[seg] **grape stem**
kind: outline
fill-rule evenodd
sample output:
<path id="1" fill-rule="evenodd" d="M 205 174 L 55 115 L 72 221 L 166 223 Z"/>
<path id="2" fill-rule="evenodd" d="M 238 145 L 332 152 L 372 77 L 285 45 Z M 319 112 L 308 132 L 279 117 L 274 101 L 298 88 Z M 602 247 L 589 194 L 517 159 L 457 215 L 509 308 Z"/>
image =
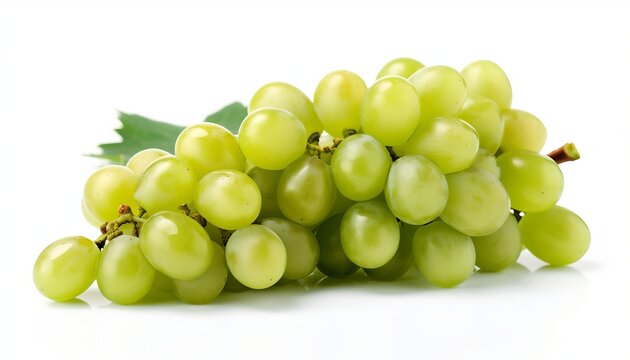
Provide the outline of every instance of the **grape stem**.
<path id="1" fill-rule="evenodd" d="M 147 213 L 144 209 L 140 208 L 139 212 L 140 216 L 135 216 L 129 205 L 123 204 L 118 208 L 119 217 L 100 226 L 101 234 L 94 242 L 100 250 L 105 246 L 106 242 L 111 240 L 123 234 L 122 230 L 120 230 L 120 227 L 125 224 L 130 223 L 134 225 L 133 235 L 138 237 L 140 226 L 147 220 L 140 217 Z"/>
<path id="2" fill-rule="evenodd" d="M 327 154 L 331 155 L 334 151 L 341 143 L 344 139 L 357 133 L 357 131 L 353 129 L 344 129 L 343 133 L 343 137 L 337 137 L 333 139 L 333 144 L 329 146 L 321 146 L 319 143 L 321 135 L 318 131 L 310 135 L 308 139 L 306 148 L 309 155 L 314 156 L 321 158 L 321 154 Z"/>
<path id="3" fill-rule="evenodd" d="M 578 160 L 580 158 L 580 154 L 576 147 L 573 143 L 567 143 L 562 146 L 552 151 L 547 155 L 552 159 L 558 164 L 564 163 L 565 162 Z"/>

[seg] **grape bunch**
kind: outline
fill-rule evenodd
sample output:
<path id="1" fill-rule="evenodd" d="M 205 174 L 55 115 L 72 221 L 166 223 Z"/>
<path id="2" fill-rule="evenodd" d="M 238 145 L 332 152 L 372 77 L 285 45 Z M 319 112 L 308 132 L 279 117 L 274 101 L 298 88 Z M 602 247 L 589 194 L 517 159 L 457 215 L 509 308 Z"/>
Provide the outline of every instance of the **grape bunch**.
<path id="1" fill-rule="evenodd" d="M 95 241 L 78 235 L 54 241 L 37 258 L 33 273 L 35 285 L 42 294 L 55 301 L 72 300 L 95 282 L 103 295 L 114 303 L 129 304 L 139 301 L 153 289 L 167 289 L 184 302 L 196 304 L 210 303 L 225 289 L 267 289 L 282 280 L 301 280 L 317 270 L 328 277 L 343 278 L 361 269 L 372 279 L 392 281 L 404 275 L 414 263 L 427 280 L 440 287 L 454 287 L 478 271 L 500 271 L 515 263 L 524 249 L 555 267 L 579 261 L 590 245 L 590 230 L 578 215 L 556 204 L 563 190 L 564 179 L 558 163 L 579 158 L 576 148 L 570 143 L 547 155 L 539 153 L 546 141 L 546 128 L 538 118 L 528 112 L 511 108 L 512 88 L 504 71 L 491 61 L 474 61 L 460 72 L 448 66 L 427 66 L 406 57 L 387 62 L 370 88 L 356 73 L 344 70 L 329 72 L 318 84 L 312 100 L 294 86 L 281 82 L 269 83 L 254 93 L 237 135 L 214 123 L 198 123 L 183 130 L 174 145 L 174 155 L 160 149 L 141 150 L 124 165 L 110 165 L 100 168 L 87 179 L 83 192 L 82 210 L 87 220 L 102 232 Z"/>

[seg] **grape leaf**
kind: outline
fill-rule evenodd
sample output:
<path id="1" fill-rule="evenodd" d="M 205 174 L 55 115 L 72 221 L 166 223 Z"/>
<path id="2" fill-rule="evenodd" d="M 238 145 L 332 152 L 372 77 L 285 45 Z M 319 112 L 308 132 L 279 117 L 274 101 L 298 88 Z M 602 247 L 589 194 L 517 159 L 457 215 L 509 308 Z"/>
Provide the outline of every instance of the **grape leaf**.
<path id="1" fill-rule="evenodd" d="M 226 106 L 217 112 L 206 117 L 205 121 L 215 123 L 224 126 L 234 134 L 237 134 L 240 126 L 242 122 L 247 115 L 247 109 L 242 103 L 238 102 L 234 102 Z"/>

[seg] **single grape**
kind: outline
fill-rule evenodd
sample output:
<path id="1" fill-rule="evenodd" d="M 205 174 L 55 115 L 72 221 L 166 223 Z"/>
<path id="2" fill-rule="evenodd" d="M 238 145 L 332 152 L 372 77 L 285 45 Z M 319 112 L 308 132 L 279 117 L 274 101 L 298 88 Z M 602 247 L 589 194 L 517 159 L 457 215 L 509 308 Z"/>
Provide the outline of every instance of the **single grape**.
<path id="1" fill-rule="evenodd" d="M 268 217 L 283 217 L 282 213 L 278 205 L 277 198 L 277 186 L 282 173 L 280 170 L 267 170 L 255 167 L 248 171 L 247 175 L 255 182 L 259 189 L 261 194 L 261 209 L 258 218 L 260 219 Z"/>
<path id="2" fill-rule="evenodd" d="M 467 168 L 472 164 L 479 149 L 479 140 L 476 132 L 473 127 L 460 119 L 444 117 L 440 117 L 428 120 L 419 126 L 407 143 L 404 152 L 407 155 L 417 154 L 425 156 L 438 165 L 441 171 L 446 174 L 463 170 Z"/>
<path id="3" fill-rule="evenodd" d="M 446 179 L 438 167 L 426 157 L 419 155 L 409 155 L 397 159 L 393 164 L 389 172 L 384 192 L 386 201 L 389 208 L 396 217 L 409 224 L 418 225 L 423 225 L 438 217 L 446 205 L 448 197 L 448 187 Z"/>
<path id="4" fill-rule="evenodd" d="M 414 87 L 420 100 L 420 106 L 422 110 L 422 119 L 425 120 L 440 116 L 451 116 L 457 113 L 462 107 L 467 95 L 466 84 L 461 74 L 454 69 L 446 66 L 430 66 L 421 69 L 409 77 L 409 80 Z"/>
<path id="5" fill-rule="evenodd" d="M 119 215 L 118 210 L 121 204 L 125 204 L 129 205 L 134 209 L 138 207 L 134 198 L 134 192 L 138 183 L 138 177 L 133 171 L 126 167 L 118 165 L 107 165 L 95 171 L 86 181 L 83 192 L 83 202 L 87 211 L 98 223 L 102 224 L 108 221 L 115 220 Z"/>
<path id="6" fill-rule="evenodd" d="M 276 108 L 264 108 L 250 113 L 241 124 L 238 137 L 238 142 L 245 157 L 256 166 L 270 170 L 282 170 L 305 153 L 307 141 L 307 132 L 301 122 L 292 114 L 284 110 Z"/>
<path id="7" fill-rule="evenodd" d="M 488 235 L 477 237 L 472 237 L 476 255 L 476 265 L 483 271 L 493 272 L 502 270 L 514 264 L 517 260 L 522 250 L 521 236 L 519 231 L 518 224 L 514 216 L 510 215 L 502 226 L 495 232 Z"/>
<path id="8" fill-rule="evenodd" d="M 208 221 L 221 229 L 234 230 L 249 225 L 258 217 L 261 207 L 261 194 L 255 182 L 245 174 L 234 170 L 218 170 L 208 174 L 200 180 L 194 194 L 194 202 L 196 210 Z"/>
<path id="9" fill-rule="evenodd" d="M 461 73 L 466 82 L 466 84 L 469 94 L 483 96 L 495 101 L 499 107 L 503 110 L 509 109 L 512 101 L 512 89 L 509 80 L 504 72 L 498 65 L 493 62 L 485 60 L 480 60 L 472 63 L 466 66 Z"/>
<path id="10" fill-rule="evenodd" d="M 345 253 L 351 261 L 363 268 L 376 268 L 384 265 L 393 258 L 398 248 L 400 237 L 400 232 L 396 217 L 392 214 L 384 203 L 375 200 L 354 204 L 344 215 L 340 226 L 342 247 Z"/>
<path id="11" fill-rule="evenodd" d="M 160 149 L 154 148 L 148 148 L 140 151 L 133 155 L 127 162 L 126 166 L 139 176 L 140 176 L 153 161 L 161 157 L 166 156 L 171 154 L 166 151 Z"/>
<path id="12" fill-rule="evenodd" d="M 499 180 L 487 171 L 476 169 L 470 169 L 456 173 L 446 175 L 449 189 L 449 195 L 446 207 L 440 216 L 445 223 L 462 233 L 472 236 L 481 236 L 490 234 L 498 230 L 504 223 L 509 214 L 510 200 L 506 191 Z"/>
<path id="13" fill-rule="evenodd" d="M 184 302 L 191 304 L 207 304 L 216 299 L 223 289 L 227 278 L 227 265 L 225 259 L 225 253 L 223 247 L 215 243 L 212 243 L 213 249 L 213 259 L 211 265 L 205 273 L 196 279 L 190 280 L 173 280 L 173 291 L 177 298 Z"/>
<path id="14" fill-rule="evenodd" d="M 317 267 L 321 272 L 330 277 L 341 278 L 348 276 L 355 272 L 359 268 L 346 255 L 343 250 L 341 243 L 341 235 L 340 230 L 343 214 L 337 214 L 324 222 L 319 226 L 315 235 L 318 241 L 320 251 L 320 255 L 318 260 Z"/>
<path id="15" fill-rule="evenodd" d="M 192 280 L 202 275 L 210 267 L 213 257 L 212 242 L 203 227 L 193 219 L 181 213 L 173 211 L 163 211 L 151 216 L 140 229 L 140 246 L 144 255 L 154 268 L 170 278 L 182 280 Z"/>
<path id="16" fill-rule="evenodd" d="M 155 270 L 146 259 L 141 251 L 138 238 L 126 235 L 121 235 L 108 242 L 104 248 L 102 254 L 98 267 L 96 280 L 100 291 L 106 298 L 113 302 L 120 304 L 131 304 L 136 302 L 143 298 L 149 291 L 152 287 L 155 275 Z"/>
<path id="17" fill-rule="evenodd" d="M 367 275 L 374 279 L 384 281 L 390 281 L 398 279 L 406 273 L 414 261 L 414 255 L 412 249 L 412 242 L 415 232 L 420 226 L 411 225 L 401 222 L 400 225 L 400 241 L 399 246 L 393 258 L 383 266 L 371 269 L 364 269 Z"/>
<path id="18" fill-rule="evenodd" d="M 222 126 L 217 124 L 204 122 L 187 127 L 181 132 L 176 141 L 175 146 L 175 155 L 180 159 L 187 163 L 198 177 L 202 177 L 211 171 L 228 169 L 240 171 L 244 171 L 246 163 L 235 136 L 228 130 Z"/>
<path id="19" fill-rule="evenodd" d="M 497 158 L 497 164 L 500 168 L 501 180 L 510 197 L 513 208 L 526 212 L 541 212 L 554 206 L 562 194 L 564 182 L 563 175 L 558 165 L 548 156 L 529 151 L 511 151 L 503 154 Z"/>
<path id="20" fill-rule="evenodd" d="M 316 132 L 322 133 L 323 128 L 322 124 L 315 110 L 312 102 L 304 93 L 294 86 L 283 82 L 272 82 L 261 87 L 253 96 L 249 104 L 249 114 L 261 108 L 271 107 L 283 109 L 296 116 L 297 118 L 304 126 L 307 137 Z M 273 137 L 264 140 L 274 143 L 275 139 Z"/>
<path id="21" fill-rule="evenodd" d="M 388 150 L 381 143 L 370 135 L 362 134 L 355 134 L 343 140 L 340 145 L 336 148 L 331 161 L 331 168 L 333 177 L 336 185 L 340 192 L 346 197 L 355 201 L 364 201 L 373 198 L 383 191 L 389 169 L 392 163 Z"/>
<path id="22" fill-rule="evenodd" d="M 471 168 L 475 168 L 484 170 L 490 173 L 498 178 L 500 177 L 500 170 L 497 164 L 495 156 L 484 149 L 480 148 L 471 167 Z"/>
<path id="23" fill-rule="evenodd" d="M 293 163 L 284 171 L 278 183 L 277 192 L 278 205 L 286 218 L 304 226 L 312 226 L 324 220 L 334 205 L 336 193 L 335 186 L 329 166 L 315 156 L 304 156 Z"/>
<path id="24" fill-rule="evenodd" d="M 363 98 L 367 90 L 367 86 L 360 76 L 352 72 L 344 70 L 338 70 L 327 74 L 320 82 L 315 90 L 314 99 L 314 105 L 325 131 L 334 136 L 339 137 L 344 137 L 344 130 L 351 129 L 356 130 L 360 128 L 360 109 Z"/>
<path id="25" fill-rule="evenodd" d="M 55 301 L 66 301 L 74 298 L 84 292 L 95 281 L 97 266 L 101 253 L 95 243 L 85 237 L 73 236 L 60 239 L 47 246 L 38 256 L 33 269 L 33 278 L 36 288 L 45 296 Z"/>
<path id="26" fill-rule="evenodd" d="M 553 266 L 564 266 L 577 261 L 585 254 L 589 247 L 591 238 L 589 228 L 579 216 L 567 209 L 556 205 L 542 212 L 528 213 L 520 220 L 519 227 L 523 242 L 527 249 L 537 257 Z"/>
<path id="27" fill-rule="evenodd" d="M 363 101 L 360 114 L 362 131 L 374 137 L 387 146 L 401 145 L 407 141 L 418 125 L 420 118 L 420 103 L 414 88 L 407 79 L 396 76 L 388 76 L 378 80 L 368 90 Z"/>
<path id="28" fill-rule="evenodd" d="M 287 252 L 281 239 L 270 229 L 261 225 L 254 224 L 237 230 L 231 235 L 225 248 L 227 264 L 231 273 L 241 283 L 250 288 L 257 289 L 262 289 L 267 288 L 273 285 L 281 278 L 285 271 L 287 263 Z"/>
<path id="29" fill-rule="evenodd" d="M 502 141 L 505 123 L 504 119 L 497 104 L 493 101 L 484 97 L 472 95 L 467 98 L 461 110 L 457 115 L 458 118 L 463 120 L 472 126 L 477 132 L 479 139 L 479 147 L 484 149 L 493 154 L 497 151 Z"/>
<path id="30" fill-rule="evenodd" d="M 535 152 L 539 152 L 545 144 L 547 135 L 545 126 L 538 118 L 531 114 L 521 110 L 510 109 L 503 112 L 503 116 L 505 120 L 505 128 L 502 136 L 501 147 L 502 152 L 506 152 L 518 150 L 527 150 Z"/>
<path id="31" fill-rule="evenodd" d="M 287 255 L 287 263 L 283 278 L 291 280 L 297 280 L 305 277 L 312 273 L 316 266 L 319 256 L 319 247 L 316 239 L 312 232 L 302 226 L 288 220 L 280 218 L 266 218 L 261 221 L 261 225 L 270 229 L 280 237 L 286 249 Z"/>
<path id="32" fill-rule="evenodd" d="M 178 158 L 174 156 L 163 156 L 154 161 L 145 171 L 141 177 L 134 195 L 136 200 L 148 213 L 155 213 L 164 210 L 176 210 L 180 206 L 191 202 L 193 193 L 198 179 L 196 175 L 188 165 Z"/>
<path id="33" fill-rule="evenodd" d="M 441 221 L 437 221 L 417 229 L 413 239 L 413 251 L 417 266 L 423 275 L 433 284 L 442 287 L 453 287 L 460 284 L 470 277 L 473 272 L 475 263 L 475 248 L 470 237 L 452 228 Z"/>
<path id="34" fill-rule="evenodd" d="M 397 58 L 390 61 L 382 67 L 377 76 L 377 80 L 386 76 L 393 75 L 400 76 L 404 78 L 408 78 L 416 72 L 424 67 L 424 65 L 415 59 L 402 57 L 403 58 Z"/>

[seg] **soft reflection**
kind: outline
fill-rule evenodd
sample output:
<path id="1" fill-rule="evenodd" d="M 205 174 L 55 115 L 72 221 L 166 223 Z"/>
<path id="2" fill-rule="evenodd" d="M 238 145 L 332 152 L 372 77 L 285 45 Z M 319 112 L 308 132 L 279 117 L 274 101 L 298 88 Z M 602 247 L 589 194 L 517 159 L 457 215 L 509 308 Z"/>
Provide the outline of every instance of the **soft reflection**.
<path id="1" fill-rule="evenodd" d="M 519 263 L 515 263 L 509 267 L 498 272 L 493 272 L 475 271 L 468 280 L 461 285 L 462 286 L 468 288 L 498 287 L 515 286 L 521 286 L 522 280 L 531 275 L 527 267 Z"/>
<path id="2" fill-rule="evenodd" d="M 75 298 L 70 300 L 61 302 L 58 302 L 54 301 L 47 305 L 52 308 L 67 309 L 89 309 L 91 308 L 89 304 L 85 301 L 78 298 Z"/>

